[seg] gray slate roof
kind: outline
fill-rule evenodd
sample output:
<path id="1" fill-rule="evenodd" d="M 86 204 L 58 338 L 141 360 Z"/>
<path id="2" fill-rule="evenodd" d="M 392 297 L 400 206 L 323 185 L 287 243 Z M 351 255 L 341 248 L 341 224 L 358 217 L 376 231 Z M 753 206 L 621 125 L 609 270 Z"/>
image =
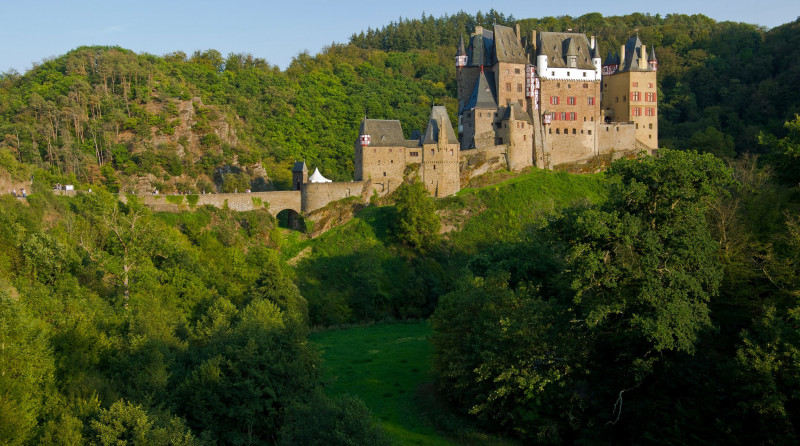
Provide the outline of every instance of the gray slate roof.
<path id="1" fill-rule="evenodd" d="M 502 116 L 502 120 L 507 120 L 512 119 L 518 121 L 523 121 L 528 123 L 532 123 L 532 120 L 530 116 L 519 104 L 515 102 L 511 102 L 505 109 Z"/>
<path id="2" fill-rule="evenodd" d="M 637 36 L 629 38 L 625 45 L 625 60 L 621 62 L 618 72 L 635 71 L 650 71 L 648 64 L 647 65 L 648 59 L 646 54 L 642 54 L 642 43 L 637 34 Z M 644 66 L 640 66 L 639 63 L 640 59 L 643 59 Z"/>
<path id="3" fill-rule="evenodd" d="M 444 106 L 433 106 L 426 131 L 423 140 L 423 144 L 429 144 L 438 142 L 440 132 L 445 131 L 448 144 L 458 144 L 458 140 L 455 134 L 446 109 Z M 444 128 L 440 129 L 440 121 L 443 121 Z"/>
<path id="4" fill-rule="evenodd" d="M 406 142 L 402 130 L 401 124 L 399 120 L 388 120 L 366 119 L 361 124 L 360 135 L 371 135 L 371 141 L 369 146 L 379 147 L 390 146 L 397 146 L 406 147 Z"/>
<path id="5" fill-rule="evenodd" d="M 577 57 L 577 64 L 576 68 L 581 69 L 592 70 L 595 68 L 592 64 L 592 56 L 587 37 L 581 33 L 545 32 L 540 32 L 537 37 L 537 55 L 546 55 L 548 59 L 548 66 L 555 68 L 567 68 L 567 62 L 566 57 L 569 52 L 573 52 Z"/>
<path id="6" fill-rule="evenodd" d="M 494 32 L 495 56 L 497 62 L 522 63 L 527 63 L 527 59 L 525 55 L 525 51 L 520 41 L 517 37 L 514 29 L 500 25 L 494 25 Z"/>
<path id="7" fill-rule="evenodd" d="M 466 110 L 477 108 L 488 109 L 497 109 L 497 103 L 495 89 L 494 76 L 492 72 L 481 72 L 469 100 L 464 108 Z"/>
<path id="8" fill-rule="evenodd" d="M 465 49 L 463 36 L 464 35 L 460 36 L 460 41 L 458 50 L 456 56 L 466 55 L 466 51 Z"/>
<path id="9" fill-rule="evenodd" d="M 467 52 L 468 58 L 468 66 L 492 66 L 495 60 L 493 52 L 494 47 L 493 43 L 494 39 L 494 33 L 484 29 L 482 33 L 470 37 L 470 44 Z"/>
<path id="10" fill-rule="evenodd" d="M 292 168 L 292 172 L 307 172 L 308 170 L 305 161 L 301 161 L 303 162 L 295 162 Z"/>

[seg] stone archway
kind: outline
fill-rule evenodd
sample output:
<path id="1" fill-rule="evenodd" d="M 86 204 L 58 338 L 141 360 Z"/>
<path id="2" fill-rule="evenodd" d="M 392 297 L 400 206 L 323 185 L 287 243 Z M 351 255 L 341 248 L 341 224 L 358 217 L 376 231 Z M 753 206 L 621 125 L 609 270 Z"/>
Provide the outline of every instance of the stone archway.
<path id="1" fill-rule="evenodd" d="M 290 208 L 279 211 L 276 215 L 276 219 L 280 228 L 289 229 L 301 232 L 305 232 L 306 229 L 305 220 L 298 212 Z"/>

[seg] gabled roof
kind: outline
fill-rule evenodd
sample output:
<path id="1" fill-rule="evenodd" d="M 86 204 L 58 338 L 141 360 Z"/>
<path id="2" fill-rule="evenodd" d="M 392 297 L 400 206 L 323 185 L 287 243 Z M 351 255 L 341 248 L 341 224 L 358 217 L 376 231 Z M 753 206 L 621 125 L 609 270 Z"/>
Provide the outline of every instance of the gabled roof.
<path id="1" fill-rule="evenodd" d="M 525 51 L 520 41 L 517 37 L 515 30 L 509 27 L 498 25 L 494 25 L 494 35 L 495 57 L 497 62 L 522 63 L 527 63 L 527 59 L 525 55 Z"/>
<path id="2" fill-rule="evenodd" d="M 308 179 L 310 183 L 328 183 L 333 181 L 331 180 L 326 178 L 320 173 L 318 168 L 315 168 L 315 170 L 311 176 L 310 175 Z"/>
<path id="3" fill-rule="evenodd" d="M 505 109 L 502 116 L 502 120 L 508 120 L 512 119 L 516 121 L 523 121 L 528 123 L 532 123 L 532 120 L 530 116 L 519 104 L 515 102 L 511 102 Z"/>
<path id="4" fill-rule="evenodd" d="M 491 109 L 497 108 L 497 104 L 496 95 L 494 87 L 494 73 L 482 71 L 480 74 L 473 91 L 467 104 L 463 109 L 468 110 L 476 108 Z"/>
<path id="5" fill-rule="evenodd" d="M 360 135 L 371 135 L 371 140 L 369 146 L 379 147 L 388 146 L 406 146 L 406 141 L 403 134 L 401 124 L 399 120 L 387 120 L 365 119 L 362 123 L 360 131 Z"/>
<path id="6" fill-rule="evenodd" d="M 537 56 L 546 54 L 547 58 L 548 67 L 559 68 L 568 68 L 566 58 L 568 53 L 572 52 L 577 58 L 576 68 L 590 70 L 596 69 L 592 64 L 592 56 L 587 37 L 581 33 L 546 32 L 542 32 L 537 34 Z"/>
<path id="7" fill-rule="evenodd" d="M 495 60 L 493 52 L 494 44 L 493 46 L 494 36 L 493 32 L 484 29 L 482 33 L 471 36 L 469 46 L 467 50 L 468 60 L 468 66 L 492 66 Z"/>
<path id="8" fill-rule="evenodd" d="M 448 144 L 458 144 L 459 142 L 455 134 L 446 109 L 444 106 L 433 106 L 426 131 L 422 143 L 425 144 L 438 143 L 440 132 L 444 130 Z M 443 123 L 444 128 L 440 128 L 440 122 Z"/>
<path id="9" fill-rule="evenodd" d="M 295 162 L 292 168 L 292 172 L 307 172 L 307 168 L 304 160 L 301 162 Z"/>

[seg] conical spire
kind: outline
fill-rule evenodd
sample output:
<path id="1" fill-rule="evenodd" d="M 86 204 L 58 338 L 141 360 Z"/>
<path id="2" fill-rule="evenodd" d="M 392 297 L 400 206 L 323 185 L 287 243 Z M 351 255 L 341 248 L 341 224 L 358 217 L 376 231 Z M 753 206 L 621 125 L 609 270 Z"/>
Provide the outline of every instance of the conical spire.
<path id="1" fill-rule="evenodd" d="M 651 47 L 651 54 L 649 60 L 652 61 L 657 61 L 656 54 L 654 50 L 654 47 Z"/>
<path id="2" fill-rule="evenodd" d="M 460 36 L 460 41 L 457 54 L 455 55 L 458 56 L 465 56 L 466 54 L 466 52 L 464 42 L 463 35 Z"/>

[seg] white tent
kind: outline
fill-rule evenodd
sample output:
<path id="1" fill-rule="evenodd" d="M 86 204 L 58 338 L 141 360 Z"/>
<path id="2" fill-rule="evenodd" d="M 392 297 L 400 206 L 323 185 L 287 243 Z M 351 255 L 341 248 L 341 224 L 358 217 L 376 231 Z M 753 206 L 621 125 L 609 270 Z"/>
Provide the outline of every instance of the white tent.
<path id="1" fill-rule="evenodd" d="M 320 173 L 318 168 L 315 168 L 315 170 L 312 175 L 308 178 L 309 182 L 314 183 L 329 183 L 333 181 L 331 180 L 326 178 Z"/>

